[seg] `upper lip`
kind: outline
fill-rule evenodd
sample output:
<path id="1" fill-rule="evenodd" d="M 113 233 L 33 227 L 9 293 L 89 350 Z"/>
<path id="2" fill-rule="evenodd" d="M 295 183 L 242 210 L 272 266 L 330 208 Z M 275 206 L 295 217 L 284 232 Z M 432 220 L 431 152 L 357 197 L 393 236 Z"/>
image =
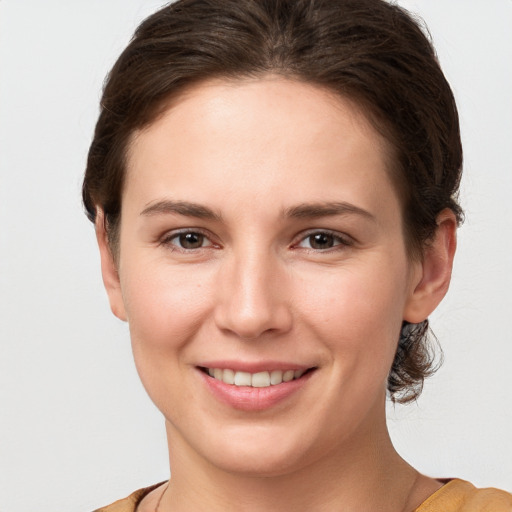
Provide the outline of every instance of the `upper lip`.
<path id="1" fill-rule="evenodd" d="M 313 366 L 288 362 L 274 361 L 257 361 L 257 362 L 225 360 L 217 360 L 213 361 L 206 361 L 196 365 L 201 368 L 216 369 L 230 369 L 234 371 L 239 371 L 251 373 L 256 373 L 266 371 L 275 371 L 280 370 L 284 371 L 291 370 L 301 370 L 305 371 L 315 367 Z"/>

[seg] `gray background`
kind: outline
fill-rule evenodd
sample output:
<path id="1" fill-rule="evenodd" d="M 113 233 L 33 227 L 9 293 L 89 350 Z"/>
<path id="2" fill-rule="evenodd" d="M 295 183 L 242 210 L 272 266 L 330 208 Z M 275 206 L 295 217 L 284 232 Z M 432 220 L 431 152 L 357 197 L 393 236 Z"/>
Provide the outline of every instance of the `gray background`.
<path id="1" fill-rule="evenodd" d="M 139 487 L 168 478 L 163 421 L 140 386 L 131 358 L 127 327 L 111 315 L 101 282 L 93 229 L 81 212 L 80 193 L 81 176 L 98 109 L 102 80 L 140 20 L 163 3 L 152 0 L 0 0 L 0 512 L 84 512 L 117 499 Z M 445 352 L 445 366 L 428 382 L 419 403 L 389 410 L 389 425 L 398 450 L 411 463 L 431 476 L 459 476 L 482 486 L 494 485 L 512 491 L 512 385 L 511 381 L 512 337 L 509 320 L 512 315 L 512 164 L 512 2 L 508 0 L 402 0 L 401 4 L 422 16 L 430 28 L 439 56 L 459 103 L 465 152 L 465 175 L 461 193 L 468 218 L 459 235 L 459 247 L 452 288 L 431 322 Z"/>

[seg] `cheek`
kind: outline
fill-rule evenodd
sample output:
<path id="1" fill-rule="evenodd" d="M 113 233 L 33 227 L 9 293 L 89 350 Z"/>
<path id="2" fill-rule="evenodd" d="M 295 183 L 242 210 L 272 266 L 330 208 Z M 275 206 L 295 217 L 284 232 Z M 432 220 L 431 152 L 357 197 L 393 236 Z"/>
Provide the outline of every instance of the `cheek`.
<path id="1" fill-rule="evenodd" d="M 348 269 L 337 269 L 328 275 L 322 276 L 317 275 L 304 282 L 302 295 L 305 299 L 302 310 L 309 327 L 328 347 L 335 365 L 342 365 L 345 372 L 353 372 L 359 375 L 379 375 L 386 378 L 395 353 L 401 325 L 405 298 L 405 275 L 400 266 L 389 263 L 385 265 L 375 263 L 371 265 L 352 266 Z"/>
<path id="2" fill-rule="evenodd" d="M 158 408 L 163 411 L 167 411 L 170 399 L 169 390 L 180 389 L 179 393 L 173 395 L 173 407 L 183 415 L 186 410 L 186 404 L 194 400 L 190 390 L 181 380 L 186 373 L 187 349 L 199 330 L 204 327 L 208 309 L 208 295 L 205 291 L 207 285 L 199 272 L 172 271 L 167 265 L 147 265 L 144 272 L 138 265 L 131 269 L 125 268 L 125 279 L 121 279 L 130 332 L 133 355 L 138 374 L 147 393 Z"/>
<path id="3" fill-rule="evenodd" d="M 190 339 L 200 327 L 209 303 L 208 283 L 199 270 L 193 271 L 180 271 L 164 265 L 147 265 L 147 271 L 127 268 L 125 274 L 127 278 L 122 280 L 123 295 L 128 318 L 134 351 L 137 355 L 142 350 L 155 353 L 178 349 Z"/>

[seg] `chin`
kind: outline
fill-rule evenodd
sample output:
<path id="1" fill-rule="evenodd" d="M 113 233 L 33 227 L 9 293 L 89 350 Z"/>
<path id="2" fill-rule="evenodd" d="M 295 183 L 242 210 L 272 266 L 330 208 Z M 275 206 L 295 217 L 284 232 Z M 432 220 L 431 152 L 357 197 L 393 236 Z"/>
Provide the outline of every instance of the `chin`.
<path id="1" fill-rule="evenodd" d="M 236 433 L 227 428 L 221 439 L 204 439 L 202 449 L 199 449 L 205 459 L 221 470 L 239 475 L 263 477 L 273 477 L 285 475 L 301 469 L 311 463 L 311 453 L 318 453 L 319 450 L 314 448 L 313 439 L 307 439 L 305 435 L 298 432 L 289 432 L 289 429 L 273 429 L 257 428 L 253 426 L 243 433 L 238 428 Z"/>
<path id="2" fill-rule="evenodd" d="M 282 453 L 267 449 L 263 455 L 260 450 L 258 453 L 247 453 L 242 454 L 238 453 L 223 454 L 212 461 L 215 466 L 228 473 L 250 477 L 258 477 L 265 478 L 282 476 L 294 472 L 307 465 L 307 463 L 301 461 L 299 456 L 291 457 Z"/>

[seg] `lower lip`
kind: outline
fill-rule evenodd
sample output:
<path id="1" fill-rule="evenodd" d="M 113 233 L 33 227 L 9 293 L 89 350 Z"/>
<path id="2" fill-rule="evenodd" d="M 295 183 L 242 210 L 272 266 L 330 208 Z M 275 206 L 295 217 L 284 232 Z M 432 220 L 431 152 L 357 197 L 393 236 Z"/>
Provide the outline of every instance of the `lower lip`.
<path id="1" fill-rule="evenodd" d="M 310 371 L 298 379 L 271 386 L 260 388 L 248 386 L 239 386 L 227 384 L 206 374 L 202 371 L 198 370 L 208 388 L 217 399 L 235 409 L 246 411 L 261 411 L 269 409 L 290 397 L 299 391 L 306 383 L 314 372 Z"/>

